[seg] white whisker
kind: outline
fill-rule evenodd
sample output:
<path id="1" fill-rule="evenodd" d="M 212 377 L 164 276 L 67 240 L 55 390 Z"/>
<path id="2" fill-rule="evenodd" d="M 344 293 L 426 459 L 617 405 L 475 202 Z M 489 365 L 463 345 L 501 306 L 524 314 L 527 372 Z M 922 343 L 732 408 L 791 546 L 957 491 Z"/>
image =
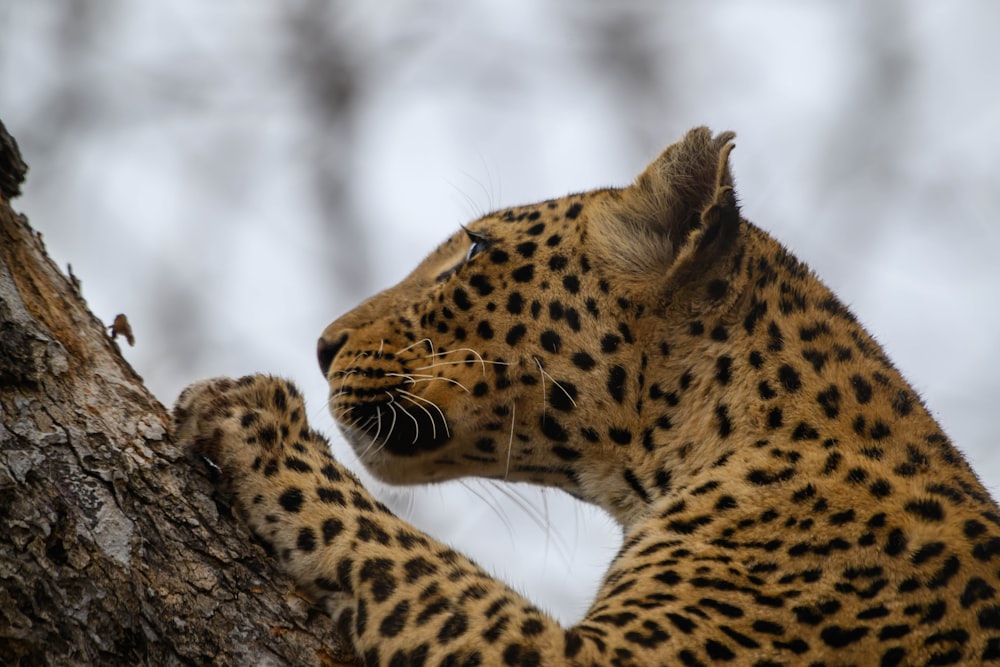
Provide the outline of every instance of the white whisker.
<path id="1" fill-rule="evenodd" d="M 490 480 L 498 491 L 509 498 L 525 512 L 536 526 L 546 532 L 546 550 L 548 547 L 550 538 L 555 549 L 564 560 L 569 562 L 570 546 L 566 540 L 560 537 L 558 531 L 552 532 L 552 524 L 549 518 L 547 489 L 542 488 L 540 494 L 544 510 L 540 511 L 537 506 L 533 503 L 518 489 L 517 485 L 503 484 L 495 480 Z"/>
<path id="2" fill-rule="evenodd" d="M 577 407 L 576 402 L 566 389 L 548 373 L 543 369 L 539 362 L 538 366 L 541 373 L 543 377 L 543 385 L 546 377 L 565 394 L 572 404 L 574 408 Z M 538 361 L 536 358 L 536 362 Z"/>
<path id="3" fill-rule="evenodd" d="M 548 528 L 543 516 L 536 507 L 511 484 L 502 484 L 493 480 L 495 482 L 492 486 L 498 492 L 506 497 L 521 509 L 538 528 L 545 530 Z"/>
<path id="4" fill-rule="evenodd" d="M 358 459 L 363 459 L 376 445 L 378 441 L 377 438 L 372 438 L 370 443 L 363 451 L 358 454 Z M 376 434 L 380 433 L 381 429 L 382 406 L 376 406 L 376 413 L 378 420 L 378 430 Z M 371 426 L 369 423 L 368 429 L 370 430 Z M 389 432 L 391 433 L 391 427 Z"/>
<path id="5" fill-rule="evenodd" d="M 342 392 L 344 390 L 344 386 L 347 380 L 350 375 L 356 374 L 359 372 L 356 370 L 345 371 L 341 372 L 342 377 L 338 388 L 338 392 Z"/>
<path id="6" fill-rule="evenodd" d="M 407 410 L 403 406 L 396 404 L 400 411 L 414 422 L 415 429 L 415 433 L 411 444 L 416 444 L 419 439 L 419 421 Z"/>
<path id="7" fill-rule="evenodd" d="M 413 400 L 417 400 L 427 404 L 434 408 L 440 416 L 446 432 L 446 437 L 451 437 L 450 430 L 448 426 L 447 420 L 443 411 L 436 403 L 419 396 L 403 390 L 398 390 L 399 393 Z M 432 426 L 434 426 L 434 420 L 428 411 L 428 415 L 431 419 Z M 436 439 L 436 429 L 433 435 Z"/>
<path id="8" fill-rule="evenodd" d="M 412 403 L 417 407 L 424 411 L 430 421 L 432 429 L 432 439 L 436 439 L 436 425 L 433 416 L 428 409 L 414 400 L 421 398 L 402 390 L 398 390 L 401 395 Z M 437 408 L 432 402 L 431 405 Z"/>
<path id="9" fill-rule="evenodd" d="M 397 356 L 405 352 L 406 352 L 420 344 L 425 343 L 433 350 L 433 342 L 429 338 L 425 338 L 415 342 L 410 345 L 397 350 L 396 354 Z"/>
<path id="10" fill-rule="evenodd" d="M 541 376 L 542 405 L 542 411 L 541 420 L 544 424 L 547 404 L 546 404 L 545 381 L 546 374 L 543 369 L 540 360 L 536 357 L 532 357 L 539 369 Z"/>
<path id="11" fill-rule="evenodd" d="M 382 429 L 382 412 L 380 407 L 376 406 L 377 428 L 375 435 L 372 438 L 372 443 L 377 442 Z"/>
<path id="12" fill-rule="evenodd" d="M 451 378 L 436 376 L 430 376 L 428 377 L 422 377 L 411 383 L 414 385 L 423 382 L 442 381 L 451 383 L 456 385 L 467 393 L 471 393 L 469 389 L 465 385 L 458 381 Z"/>
<path id="13" fill-rule="evenodd" d="M 388 431 L 387 432 L 383 446 L 384 447 L 388 445 L 391 436 L 394 430 L 398 415 L 397 406 L 393 397 L 390 395 L 390 401 L 387 405 L 392 412 L 393 416 L 393 420 Z"/>
<path id="14" fill-rule="evenodd" d="M 507 528 L 508 535 L 513 544 L 514 535 L 513 526 L 509 519 L 503 511 L 500 504 L 490 491 L 490 487 L 486 485 L 481 484 L 482 488 L 489 497 L 476 491 L 470 482 L 474 481 L 482 483 L 484 480 L 469 480 L 461 479 L 460 484 L 483 501 L 497 516 Z"/>
<path id="15" fill-rule="evenodd" d="M 415 376 L 411 374 L 393 373 L 384 373 L 385 377 L 397 377 L 401 378 L 405 381 L 410 384 L 415 384 Z M 434 377 L 432 376 L 425 376 L 421 375 L 420 377 Z"/>
<path id="16" fill-rule="evenodd" d="M 516 404 L 511 403 L 511 427 L 509 436 L 508 449 L 506 461 L 506 466 L 504 476 L 504 480 L 508 479 L 509 475 L 512 449 L 515 426 Z"/>
<path id="17" fill-rule="evenodd" d="M 463 360 L 459 361 L 446 361 L 436 362 L 426 366 L 414 368 L 415 371 L 427 370 L 433 368 L 443 366 L 463 365 L 471 363 L 467 360 Z M 486 364 L 507 366 L 512 365 L 508 362 L 495 361 L 485 360 L 481 360 L 484 365 Z"/>
<path id="18" fill-rule="evenodd" d="M 466 352 L 475 356 L 481 365 L 484 377 L 486 373 L 486 369 L 485 362 L 481 354 L 471 348 L 459 348 L 443 352 L 430 354 L 429 357 L 439 357 L 462 352 Z"/>

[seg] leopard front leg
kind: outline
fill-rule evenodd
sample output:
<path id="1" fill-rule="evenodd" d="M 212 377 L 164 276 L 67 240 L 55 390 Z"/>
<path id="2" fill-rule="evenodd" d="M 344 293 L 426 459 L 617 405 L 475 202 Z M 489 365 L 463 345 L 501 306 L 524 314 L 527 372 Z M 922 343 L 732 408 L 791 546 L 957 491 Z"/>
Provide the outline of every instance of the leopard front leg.
<path id="1" fill-rule="evenodd" d="M 210 459 L 221 471 L 222 481 L 228 486 L 238 513 L 260 539 L 267 543 L 299 585 L 326 605 L 369 665 L 555 665 L 593 663 L 592 649 L 600 648 L 574 630 L 568 631 L 470 560 L 403 521 L 372 496 L 357 478 L 334 459 L 324 438 L 308 427 L 301 395 L 290 382 L 267 376 L 249 376 L 239 380 L 219 379 L 200 382 L 183 391 L 175 407 L 176 437 L 195 454 Z"/>

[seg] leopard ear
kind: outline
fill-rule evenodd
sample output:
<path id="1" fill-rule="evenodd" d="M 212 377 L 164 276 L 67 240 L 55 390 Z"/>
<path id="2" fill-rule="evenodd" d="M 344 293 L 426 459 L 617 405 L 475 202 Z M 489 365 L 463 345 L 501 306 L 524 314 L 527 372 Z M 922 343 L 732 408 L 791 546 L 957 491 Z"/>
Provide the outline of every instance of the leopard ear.
<path id="1" fill-rule="evenodd" d="M 662 275 L 684 256 L 711 254 L 713 249 L 726 244 L 735 236 L 740 217 L 728 163 L 734 132 L 725 132 L 713 137 L 708 128 L 700 127 L 689 131 L 681 141 L 670 146 L 639 176 L 633 185 L 618 192 L 603 212 L 610 218 L 599 221 L 591 232 L 592 243 L 622 271 L 638 278 Z"/>

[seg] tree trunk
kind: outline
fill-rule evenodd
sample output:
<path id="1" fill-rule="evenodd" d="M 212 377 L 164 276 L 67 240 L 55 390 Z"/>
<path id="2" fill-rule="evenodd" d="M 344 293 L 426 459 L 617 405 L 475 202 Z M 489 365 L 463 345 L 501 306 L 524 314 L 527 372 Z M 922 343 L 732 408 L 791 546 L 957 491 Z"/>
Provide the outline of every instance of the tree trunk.
<path id="1" fill-rule="evenodd" d="M 300 596 L 219 500 L 202 467 L 188 460 L 172 441 L 169 413 L 146 389 L 100 321 L 88 311 L 76 280 L 64 276 L 46 255 L 40 235 L 9 208 L 26 171 L 15 144 L 0 123 L 0 665 L 152 664 L 315 665 L 355 665 L 329 618 Z"/>

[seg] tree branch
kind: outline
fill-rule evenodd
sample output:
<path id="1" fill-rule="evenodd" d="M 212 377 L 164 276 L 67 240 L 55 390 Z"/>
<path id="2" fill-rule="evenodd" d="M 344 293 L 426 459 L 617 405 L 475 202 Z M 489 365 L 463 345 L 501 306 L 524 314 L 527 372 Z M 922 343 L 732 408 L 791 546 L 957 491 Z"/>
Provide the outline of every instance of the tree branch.
<path id="1" fill-rule="evenodd" d="M 6 129 L 0 123 L 0 505 L 0 664 L 85 664 L 354 665 L 329 617 L 301 598 L 241 525 L 236 523 L 199 467 L 192 464 L 172 442 L 168 412 L 146 389 L 100 321 L 89 312 L 76 282 L 65 277 L 47 256 L 40 236 L 8 204 L 18 193 L 27 168 Z"/>

